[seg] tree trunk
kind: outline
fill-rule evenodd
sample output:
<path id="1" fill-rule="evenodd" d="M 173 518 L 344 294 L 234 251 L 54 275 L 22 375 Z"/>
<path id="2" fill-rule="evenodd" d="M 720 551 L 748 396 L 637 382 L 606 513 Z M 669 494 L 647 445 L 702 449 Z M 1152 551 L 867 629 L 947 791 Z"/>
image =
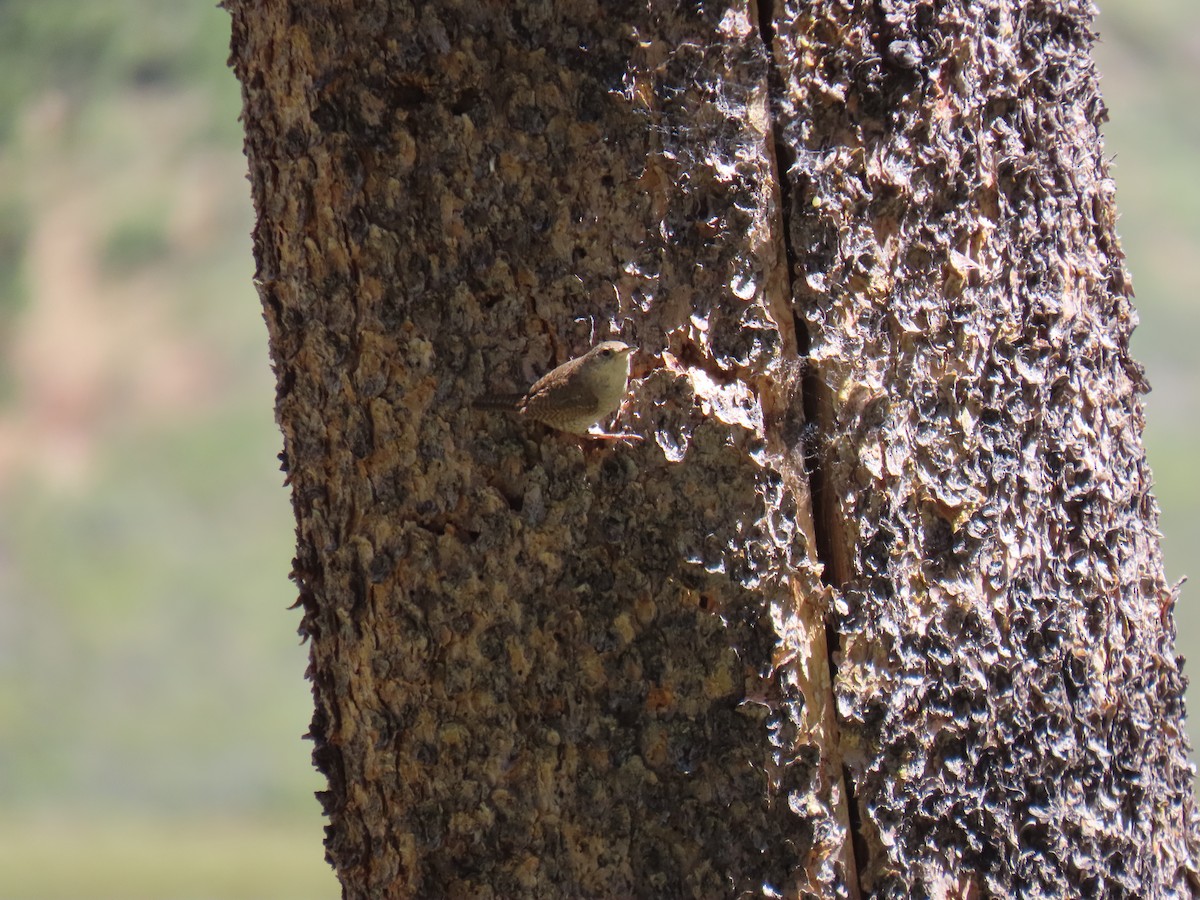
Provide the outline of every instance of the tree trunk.
<path id="1" fill-rule="evenodd" d="M 348 897 L 1165 896 L 1191 893 L 1196 835 L 1180 672 L 1141 439 L 1143 379 L 1127 348 L 1134 321 L 1098 127 L 1104 115 L 1089 54 L 1091 5 L 1053 2 L 621 4 L 584 1 L 413 5 L 367 0 L 225 0 L 233 18 L 233 63 L 244 87 L 259 282 L 279 384 L 278 413 L 298 524 L 297 579 L 312 656 L 314 761 L 329 779 L 327 852 Z M 513 390 L 610 335 L 640 348 L 620 425 L 645 437 L 637 446 L 585 440 L 470 407 L 480 395 Z"/>

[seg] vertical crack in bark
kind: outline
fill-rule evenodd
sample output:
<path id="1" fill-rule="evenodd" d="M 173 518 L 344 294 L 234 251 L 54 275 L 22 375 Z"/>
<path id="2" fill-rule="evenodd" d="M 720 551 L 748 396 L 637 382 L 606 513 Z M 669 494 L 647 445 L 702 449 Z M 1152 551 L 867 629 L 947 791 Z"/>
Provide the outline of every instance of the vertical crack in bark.
<path id="1" fill-rule="evenodd" d="M 803 464 L 789 466 L 809 501 L 812 514 L 810 522 L 813 551 L 822 568 L 821 580 L 830 590 L 839 588 L 849 577 L 849 556 L 837 522 L 837 511 L 829 497 L 821 455 L 820 435 L 828 434 L 833 425 L 832 397 L 807 359 L 810 351 L 810 336 L 804 320 L 795 312 L 793 279 L 799 265 L 791 237 L 792 185 L 786 174 L 794 154 L 777 127 L 778 104 L 783 100 L 784 82 L 779 66 L 774 0 L 750 0 L 767 60 L 766 145 L 776 200 L 778 241 L 783 272 L 773 300 L 781 332 L 791 325 L 792 345 L 801 364 L 797 373 L 798 390 L 789 391 L 793 404 L 798 395 L 804 416 Z M 827 616 L 829 591 L 818 597 L 797 596 L 797 616 L 810 658 L 798 660 L 797 682 L 803 690 L 810 735 L 820 741 L 823 771 L 834 812 L 845 833 L 837 852 L 848 897 L 860 898 L 861 871 L 856 860 L 864 846 L 852 777 L 842 759 L 833 687 L 837 677 L 835 654 L 840 646 L 840 637 Z M 809 872 L 809 886 L 813 886 L 815 873 Z"/>

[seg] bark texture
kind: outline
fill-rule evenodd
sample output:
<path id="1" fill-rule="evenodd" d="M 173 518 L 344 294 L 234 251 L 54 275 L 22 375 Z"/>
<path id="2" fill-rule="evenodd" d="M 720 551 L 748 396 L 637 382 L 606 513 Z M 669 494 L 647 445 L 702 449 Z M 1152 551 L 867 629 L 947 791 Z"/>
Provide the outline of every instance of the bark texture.
<path id="1" fill-rule="evenodd" d="M 312 655 L 314 760 L 329 779 L 327 852 L 348 897 L 1089 896 L 1186 894 L 1195 834 L 1179 671 L 1140 436 L 1142 380 L 1126 346 L 1133 322 L 1097 125 L 1103 115 L 1089 58 L 1091 7 L 1044 3 L 841 4 L 405 3 L 366 0 L 232 0 L 233 64 L 244 87 L 258 276 L 279 384 L 278 412 L 298 524 L 296 576 Z M 513 390 L 610 335 L 641 348 L 621 426 L 646 436 L 640 446 L 598 446 L 470 408 L 478 395 Z"/>
<path id="2" fill-rule="evenodd" d="M 1184 684 L 1174 652 L 1173 595 L 1164 579 L 1156 528 L 1158 515 L 1141 443 L 1143 377 L 1127 346 L 1136 321 L 1115 227 L 1114 187 L 1102 155 L 1103 106 L 1090 56 L 1094 7 L 1086 2 L 878 3 L 868 16 L 837 3 L 790 4 L 776 17 L 773 50 L 782 81 L 777 126 L 788 159 L 788 245 L 798 264 L 794 298 L 810 334 L 820 433 L 826 436 L 819 506 L 837 579 L 837 710 L 859 810 L 863 887 L 882 896 L 1177 896 L 1194 891 L 1196 830 L 1182 704 Z"/>

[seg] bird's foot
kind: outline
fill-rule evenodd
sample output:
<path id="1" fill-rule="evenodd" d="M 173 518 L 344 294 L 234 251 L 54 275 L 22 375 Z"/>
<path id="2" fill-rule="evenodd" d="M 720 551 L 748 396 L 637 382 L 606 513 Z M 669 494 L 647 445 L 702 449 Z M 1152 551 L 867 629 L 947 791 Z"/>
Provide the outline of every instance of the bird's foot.
<path id="1" fill-rule="evenodd" d="M 636 443 L 644 440 L 643 436 L 629 432 L 624 432 L 612 434 L 606 432 L 588 431 L 583 436 L 600 440 L 608 440 L 629 443 Z"/>

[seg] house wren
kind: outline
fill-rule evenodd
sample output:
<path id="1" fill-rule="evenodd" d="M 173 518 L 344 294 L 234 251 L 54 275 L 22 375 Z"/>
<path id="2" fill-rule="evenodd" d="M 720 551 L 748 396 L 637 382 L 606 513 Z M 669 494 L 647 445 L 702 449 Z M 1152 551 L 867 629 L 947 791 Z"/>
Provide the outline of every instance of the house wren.
<path id="1" fill-rule="evenodd" d="M 515 412 L 520 416 L 572 434 L 589 434 L 589 429 L 615 411 L 626 393 L 629 370 L 629 356 L 633 348 L 620 341 L 607 341 L 597 345 L 582 356 L 569 360 L 546 374 L 523 394 L 481 397 L 472 404 L 477 409 L 500 409 Z M 591 433 L 595 437 L 628 439 L 634 435 Z"/>

